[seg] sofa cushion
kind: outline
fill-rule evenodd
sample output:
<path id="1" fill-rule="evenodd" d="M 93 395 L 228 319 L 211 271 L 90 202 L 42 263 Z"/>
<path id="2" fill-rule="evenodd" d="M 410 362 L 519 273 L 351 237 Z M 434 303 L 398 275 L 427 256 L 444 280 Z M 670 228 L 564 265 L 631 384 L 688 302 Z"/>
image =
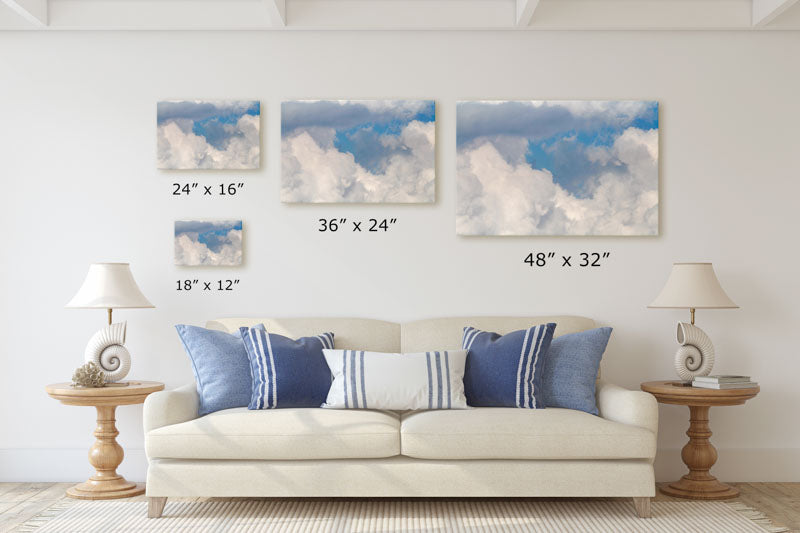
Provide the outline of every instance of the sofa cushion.
<path id="1" fill-rule="evenodd" d="M 401 422 L 401 453 L 406 456 L 422 459 L 595 459 L 654 458 L 656 449 L 656 438 L 652 432 L 644 428 L 617 423 L 580 411 L 556 408 L 541 409 L 491 408 L 477 408 L 466 411 L 428 411 L 403 414 Z"/>
<path id="2" fill-rule="evenodd" d="M 368 410 L 331 410 L 316 408 L 294 408 L 267 410 L 249 410 L 244 407 L 216 412 L 197 419 L 152 430 L 146 435 L 146 451 L 149 458 L 226 459 L 264 459 L 287 460 L 362 458 L 383 458 L 399 455 L 399 415 L 391 412 Z"/>

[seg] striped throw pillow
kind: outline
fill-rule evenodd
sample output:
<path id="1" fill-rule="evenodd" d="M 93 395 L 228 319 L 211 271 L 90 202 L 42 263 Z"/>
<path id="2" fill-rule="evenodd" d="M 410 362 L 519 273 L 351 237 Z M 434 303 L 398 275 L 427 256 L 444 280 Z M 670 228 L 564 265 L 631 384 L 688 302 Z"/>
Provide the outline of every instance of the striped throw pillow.
<path id="1" fill-rule="evenodd" d="M 466 355 L 465 350 L 447 351 L 436 351 L 406 354 L 373 352 L 357 350 L 335 350 L 327 349 L 322 352 L 334 378 L 323 407 L 329 408 L 348 409 L 423 410 L 428 409 L 462 409 L 467 407 L 463 384 Z"/>
<path id="2" fill-rule="evenodd" d="M 542 377 L 545 358 L 552 339 L 556 324 L 548 323 L 509 333 L 505 335 L 482 331 L 472 327 L 464 327 L 462 347 L 468 351 L 464 379 L 465 393 L 469 406 L 492 407 L 512 407 L 536 409 L 545 407 L 542 386 Z"/>
<path id="3" fill-rule="evenodd" d="M 331 375 L 323 355 L 323 349 L 334 347 L 334 334 L 329 332 L 313 337 L 305 337 L 293 340 L 283 336 L 269 333 L 264 329 L 242 327 L 240 329 L 250 364 L 252 383 L 249 409 L 297 408 L 302 407 L 319 407 L 324 402 L 331 383 Z"/>

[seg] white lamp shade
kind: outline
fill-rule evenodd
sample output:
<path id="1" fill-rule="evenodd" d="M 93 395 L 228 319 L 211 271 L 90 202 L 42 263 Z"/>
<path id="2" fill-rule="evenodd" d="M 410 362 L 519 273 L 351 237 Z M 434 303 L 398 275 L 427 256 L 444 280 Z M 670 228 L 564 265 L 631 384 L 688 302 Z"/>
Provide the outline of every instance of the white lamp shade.
<path id="1" fill-rule="evenodd" d="M 83 284 L 77 293 L 65 307 L 70 308 L 101 308 L 105 309 L 126 308 L 153 308 L 154 306 L 141 292 L 133 277 L 128 263 L 96 263 L 90 265 L 89 270 Z"/>
<path id="2" fill-rule="evenodd" d="M 736 304 L 730 299 L 721 286 L 716 276 L 711 263 L 675 263 L 668 279 L 662 291 L 648 307 L 653 308 L 694 308 L 698 309 L 729 308 L 739 308 Z"/>

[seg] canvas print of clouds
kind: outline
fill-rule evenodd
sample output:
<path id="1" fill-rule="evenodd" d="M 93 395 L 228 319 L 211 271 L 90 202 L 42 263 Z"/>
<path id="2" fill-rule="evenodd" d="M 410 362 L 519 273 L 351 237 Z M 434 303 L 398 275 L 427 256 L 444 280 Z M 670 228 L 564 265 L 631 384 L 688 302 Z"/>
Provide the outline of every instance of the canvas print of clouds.
<path id="1" fill-rule="evenodd" d="M 181 266 L 233 266 L 240 265 L 242 261 L 242 220 L 201 220 L 197 221 L 175 221 L 175 264 Z"/>
<path id="2" fill-rule="evenodd" d="M 260 159 L 260 102 L 256 101 L 162 101 L 157 104 L 157 153 L 159 169 L 215 169 L 226 170 L 259 168 Z"/>
<path id="3" fill-rule="evenodd" d="M 658 235 L 658 103 L 646 101 L 471 101 L 457 103 L 457 233 L 465 235 Z"/>
<path id="4" fill-rule="evenodd" d="M 326 101 L 291 101 L 282 103 L 282 179 L 281 198 L 283 202 L 355 203 L 410 203 L 433 202 L 435 198 L 435 103 L 431 100 L 330 100 Z"/>

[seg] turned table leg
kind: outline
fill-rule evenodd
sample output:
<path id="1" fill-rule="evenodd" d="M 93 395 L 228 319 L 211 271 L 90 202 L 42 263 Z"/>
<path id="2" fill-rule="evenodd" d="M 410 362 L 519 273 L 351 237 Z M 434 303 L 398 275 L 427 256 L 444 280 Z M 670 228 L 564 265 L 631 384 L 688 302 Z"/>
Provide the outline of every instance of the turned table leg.
<path id="1" fill-rule="evenodd" d="M 112 499 L 128 497 L 143 494 L 145 490 L 144 485 L 129 482 L 115 471 L 124 458 L 123 448 L 117 443 L 116 438 L 119 433 L 115 425 L 115 405 L 101 405 L 96 406 L 97 414 L 97 424 L 94 434 L 96 440 L 89 451 L 89 461 L 96 471 L 86 482 L 77 485 L 67 490 L 67 495 L 73 498 L 82 499 Z"/>
<path id="2" fill-rule="evenodd" d="M 682 459 L 689 469 L 689 473 L 685 475 L 679 480 L 661 488 L 662 493 L 669 495 L 682 498 L 712 500 L 736 498 L 739 494 L 739 490 L 719 481 L 710 473 L 710 468 L 717 462 L 717 451 L 709 440 L 712 434 L 709 425 L 709 406 L 696 406 L 690 405 L 690 426 L 687 432 L 689 441 L 682 450 Z"/>

